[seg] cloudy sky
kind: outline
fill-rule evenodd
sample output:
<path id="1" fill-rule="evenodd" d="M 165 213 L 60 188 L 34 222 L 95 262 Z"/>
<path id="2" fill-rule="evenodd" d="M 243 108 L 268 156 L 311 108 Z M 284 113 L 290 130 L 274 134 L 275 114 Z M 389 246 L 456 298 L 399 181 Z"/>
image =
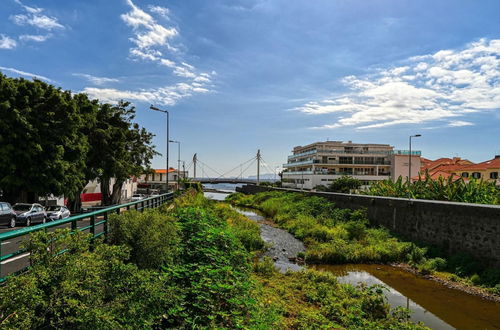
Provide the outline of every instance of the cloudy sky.
<path id="1" fill-rule="evenodd" d="M 371 143 L 385 143 L 407 150 L 408 135 L 423 134 L 413 145 L 429 158 L 457 156 L 480 162 L 500 153 L 500 2 L 496 0 L 427 1 L 401 0 L 101 0 L 75 1 L 53 0 L 1 0 L 0 5 L 0 71 L 9 76 L 37 77 L 58 86 L 109 102 L 124 99 L 133 102 L 137 108 L 139 122 L 157 135 L 155 141 L 160 153 L 165 150 L 165 123 L 163 114 L 147 110 L 150 104 L 169 110 L 171 118 L 171 138 L 181 141 L 183 159 L 188 163 L 196 151 L 201 160 L 222 173 L 251 158 L 259 148 L 268 166 L 273 168 L 283 163 L 293 147 L 327 139 Z M 154 159 L 154 167 L 164 167 L 164 158 Z M 172 145 L 171 159 L 177 160 L 177 145 Z"/>

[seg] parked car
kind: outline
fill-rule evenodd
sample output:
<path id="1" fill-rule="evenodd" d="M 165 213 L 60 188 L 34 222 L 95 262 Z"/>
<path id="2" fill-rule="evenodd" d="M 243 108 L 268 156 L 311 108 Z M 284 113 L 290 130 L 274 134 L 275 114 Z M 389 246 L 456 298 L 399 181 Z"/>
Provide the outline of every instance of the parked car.
<path id="1" fill-rule="evenodd" d="M 137 201 L 141 200 L 145 198 L 145 195 L 141 194 L 135 194 L 131 197 L 131 201 Z"/>
<path id="2" fill-rule="evenodd" d="M 16 222 L 26 224 L 24 225 L 29 226 L 32 224 L 37 222 L 40 223 L 45 223 L 47 219 L 46 213 L 42 205 L 36 203 L 32 204 L 22 203 L 18 203 L 13 206 L 13 209 L 17 216 L 16 218 Z"/>
<path id="3" fill-rule="evenodd" d="M 48 219 L 49 218 L 52 220 L 56 220 L 66 218 L 70 216 L 70 212 L 68 208 L 66 206 L 52 205 L 53 206 L 48 206 L 45 208 Z"/>
<path id="4" fill-rule="evenodd" d="M 7 225 L 11 228 L 14 228 L 16 224 L 16 214 L 9 203 L 4 202 L 0 202 L 0 225 Z"/>

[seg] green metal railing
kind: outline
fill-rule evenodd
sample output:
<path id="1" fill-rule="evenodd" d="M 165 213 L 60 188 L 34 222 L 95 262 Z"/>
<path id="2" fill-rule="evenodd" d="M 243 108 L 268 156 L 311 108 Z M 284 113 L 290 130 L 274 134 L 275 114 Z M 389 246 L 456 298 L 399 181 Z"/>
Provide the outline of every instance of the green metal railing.
<path id="1" fill-rule="evenodd" d="M 30 266 L 22 266 L 7 275 L 2 276 L 2 265 L 18 259 L 20 255 L 27 253 L 27 249 L 20 249 L 4 255 L 2 251 L 4 244 L 9 243 L 8 240 L 25 236 L 37 231 L 51 229 L 49 228 L 59 227 L 66 224 L 70 224 L 72 231 L 89 231 L 93 238 L 97 238 L 101 236 L 105 235 L 109 232 L 108 225 L 108 219 L 110 214 L 119 214 L 123 211 L 127 211 L 131 209 L 139 211 L 150 208 L 157 208 L 173 198 L 174 193 L 168 193 L 157 196 L 123 204 L 113 206 L 90 212 L 81 214 L 64 219 L 49 222 L 3 233 L 0 234 L 0 283 L 4 282 L 8 276 L 18 274 L 26 270 Z M 91 221 L 89 225 L 84 227 L 78 228 L 78 221 L 87 220 Z M 103 230 L 96 234 L 96 227 L 103 225 Z"/>

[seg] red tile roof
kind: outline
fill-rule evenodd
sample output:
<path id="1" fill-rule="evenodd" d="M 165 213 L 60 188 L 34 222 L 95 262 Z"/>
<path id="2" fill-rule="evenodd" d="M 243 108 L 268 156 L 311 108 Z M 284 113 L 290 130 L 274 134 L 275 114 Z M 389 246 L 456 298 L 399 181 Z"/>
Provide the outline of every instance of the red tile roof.
<path id="1" fill-rule="evenodd" d="M 448 172 L 440 171 L 434 171 L 436 172 L 429 173 L 432 180 L 436 180 L 440 178 L 438 177 L 442 177 L 444 179 L 448 179 L 450 176 L 454 180 L 460 179 L 461 177 L 460 175 L 452 174 Z M 418 175 L 417 177 L 413 177 L 412 180 L 415 181 L 419 179 Z M 420 177 L 423 179 L 425 179 L 425 174 Z"/>
<path id="2" fill-rule="evenodd" d="M 166 170 L 164 169 L 153 169 L 154 172 L 160 174 L 160 173 L 162 174 L 166 173 Z M 169 173 L 176 172 L 177 170 L 173 168 L 170 168 L 168 171 Z"/>
<path id="3" fill-rule="evenodd" d="M 500 157 L 496 157 L 496 158 L 483 162 L 476 164 L 471 165 L 462 167 L 462 169 L 460 170 L 467 171 L 477 170 L 496 169 L 500 169 Z"/>

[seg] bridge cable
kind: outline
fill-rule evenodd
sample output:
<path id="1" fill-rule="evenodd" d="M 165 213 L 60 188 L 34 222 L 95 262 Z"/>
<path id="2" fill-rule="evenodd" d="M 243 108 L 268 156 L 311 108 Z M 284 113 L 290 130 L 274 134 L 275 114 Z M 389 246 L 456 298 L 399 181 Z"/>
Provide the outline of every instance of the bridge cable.
<path id="1" fill-rule="evenodd" d="M 242 166 L 256 159 L 256 157 L 255 156 L 250 159 L 238 165 L 232 169 L 226 172 L 219 177 L 217 179 L 221 178 Z"/>
<path id="2" fill-rule="evenodd" d="M 221 174 L 217 171 L 215 170 L 205 163 L 198 159 L 196 160 L 211 170 L 217 174 L 221 176 Z"/>
<path id="3" fill-rule="evenodd" d="M 243 179 L 243 173 L 245 173 L 251 166 L 255 164 L 255 162 L 257 159 L 255 158 L 253 162 L 248 165 L 242 172 L 241 170 L 241 179 Z"/>
<path id="4" fill-rule="evenodd" d="M 277 176 L 279 173 L 279 171 L 277 171 L 268 166 L 268 164 L 261 156 L 261 160 L 264 164 L 264 165 L 267 169 L 269 171 L 273 174 Z"/>

